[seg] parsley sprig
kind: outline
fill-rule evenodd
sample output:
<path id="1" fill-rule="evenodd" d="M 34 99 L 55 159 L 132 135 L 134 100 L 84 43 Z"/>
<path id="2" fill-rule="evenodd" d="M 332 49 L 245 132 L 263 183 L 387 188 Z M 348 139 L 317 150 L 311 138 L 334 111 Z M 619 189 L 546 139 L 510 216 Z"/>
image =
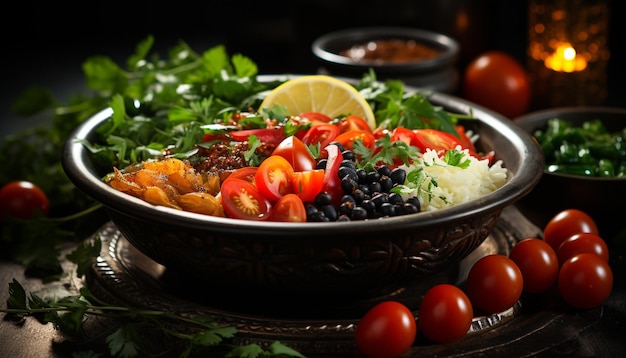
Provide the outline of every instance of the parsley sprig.
<path id="1" fill-rule="evenodd" d="M 355 86 L 366 99 L 372 108 L 379 126 L 386 129 L 392 129 L 398 127 L 404 127 L 410 129 L 421 129 L 432 128 L 451 133 L 457 136 L 459 135 L 454 126 L 458 123 L 458 119 L 473 119 L 473 114 L 462 114 L 446 111 L 443 107 L 434 105 L 428 100 L 429 91 L 408 91 L 403 82 L 398 80 L 388 80 L 384 82 L 379 82 L 374 71 L 370 69 L 368 73 L 364 74 L 359 83 Z"/>
<path id="2" fill-rule="evenodd" d="M 112 305 L 102 301 L 95 296 L 85 287 L 80 288 L 78 294 L 73 294 L 59 286 L 55 287 L 54 293 L 64 293 L 62 297 L 42 296 L 32 292 L 28 294 L 15 278 L 9 285 L 10 298 L 7 303 L 7 309 L 0 310 L 16 318 L 35 317 L 42 323 L 51 323 L 65 335 L 76 338 L 82 337 L 82 323 L 88 315 L 107 317 L 122 323 L 106 338 L 109 355 L 117 357 L 137 357 L 144 351 L 148 351 L 152 343 L 145 341 L 146 331 L 167 340 L 174 346 L 181 344 L 185 346 L 178 357 L 188 357 L 193 353 L 212 347 L 222 350 L 237 333 L 236 328 L 220 324 L 213 316 L 201 315 L 190 317 L 180 316 L 167 311 Z M 267 349 L 257 344 L 250 344 L 243 346 L 230 345 L 230 351 L 225 354 L 226 357 L 305 357 L 300 353 L 278 341 L 274 341 Z M 47 293 L 53 292 L 49 287 Z"/>
<path id="3" fill-rule="evenodd" d="M 88 316 L 104 317 L 118 322 L 115 330 L 105 338 L 109 355 L 122 358 L 142 356 L 142 352 L 148 352 L 153 343 L 145 340 L 147 331 L 153 337 L 168 341 L 171 346 L 182 346 L 179 357 L 188 357 L 193 353 L 202 352 L 206 349 L 219 349 L 220 352 L 230 346 L 230 350 L 225 353 L 225 357 L 294 357 L 303 358 L 303 355 L 278 341 L 273 342 L 269 347 L 264 348 L 257 344 L 238 346 L 229 342 L 237 333 L 237 328 L 221 324 L 214 317 L 206 315 L 186 316 L 178 315 L 168 311 L 146 309 L 141 307 L 134 307 L 114 305 L 103 301 L 91 293 L 86 286 L 77 287 L 71 284 L 61 284 L 47 286 L 40 292 L 27 292 L 17 280 L 13 279 L 9 285 L 9 296 L 6 309 L 0 309 L 11 318 L 19 320 L 29 316 L 37 318 L 42 324 L 51 323 L 63 334 L 76 340 L 81 340 L 84 336 L 83 323 Z M 69 261 L 75 264 L 76 277 L 80 278 L 89 274 L 93 258 L 100 253 L 101 245 L 99 238 L 84 241 L 66 256 Z"/>

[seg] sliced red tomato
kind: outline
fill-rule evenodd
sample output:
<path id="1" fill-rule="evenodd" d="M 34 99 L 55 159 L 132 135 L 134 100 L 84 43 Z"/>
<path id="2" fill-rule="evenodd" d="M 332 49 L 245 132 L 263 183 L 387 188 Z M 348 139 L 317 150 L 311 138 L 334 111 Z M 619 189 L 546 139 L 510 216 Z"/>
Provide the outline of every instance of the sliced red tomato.
<path id="1" fill-rule="evenodd" d="M 261 142 L 269 144 L 278 144 L 285 138 L 284 131 L 279 126 L 274 128 L 266 128 L 254 129 L 242 130 L 230 132 L 231 138 L 236 141 L 247 141 L 249 137 L 253 135 L 257 137 Z"/>
<path id="2" fill-rule="evenodd" d="M 319 143 L 321 148 L 325 147 L 339 135 L 339 131 L 338 127 L 332 124 L 319 124 L 311 127 L 306 133 L 302 139 L 302 142 L 307 145 L 315 145 Z"/>
<path id="3" fill-rule="evenodd" d="M 375 139 L 379 139 L 388 135 L 391 136 L 393 133 L 393 131 L 385 128 L 379 127 L 372 132 L 375 138 Z"/>
<path id="4" fill-rule="evenodd" d="M 276 155 L 272 155 L 266 159 L 260 164 L 255 176 L 255 184 L 261 194 L 262 195 L 271 202 L 275 202 L 283 196 L 293 192 L 293 188 L 292 179 L 294 171 L 290 163 L 283 157 Z"/>
<path id="5" fill-rule="evenodd" d="M 205 133 L 202 141 L 204 142 L 219 141 L 225 141 L 229 140 L 229 139 L 225 133 Z"/>
<path id="6" fill-rule="evenodd" d="M 307 222 L 306 211 L 303 202 L 296 194 L 287 194 L 279 199 L 271 208 L 271 221 L 290 222 Z"/>
<path id="7" fill-rule="evenodd" d="M 274 150 L 272 154 L 285 158 L 291 165 L 294 171 L 304 171 L 316 169 L 316 161 L 304 142 L 295 136 L 289 136 L 280 142 Z"/>
<path id="8" fill-rule="evenodd" d="M 226 179 L 227 180 L 233 178 L 237 178 L 245 180 L 254 183 L 255 177 L 255 175 L 258 169 L 258 167 L 244 167 L 236 170 L 231 173 Z"/>
<path id="9" fill-rule="evenodd" d="M 328 123 L 332 121 L 332 118 L 326 115 L 319 112 L 303 112 L 299 114 L 300 119 L 301 118 L 306 119 L 311 122 L 321 122 Z"/>
<path id="10" fill-rule="evenodd" d="M 358 116 L 351 115 L 344 118 L 339 122 L 338 121 L 337 126 L 341 134 L 342 133 L 347 132 L 353 130 L 360 130 L 372 132 L 370 127 L 366 120 Z"/>
<path id="11" fill-rule="evenodd" d="M 418 129 L 414 130 L 415 136 L 415 146 L 419 148 L 424 153 L 428 148 L 439 152 L 456 148 L 456 146 L 461 144 L 460 139 L 450 133 L 433 129 Z"/>
<path id="12" fill-rule="evenodd" d="M 491 165 L 493 163 L 495 156 L 495 152 L 493 151 L 489 151 L 491 152 L 485 153 L 477 154 L 477 158 L 480 160 L 488 160 L 489 165 Z"/>
<path id="13" fill-rule="evenodd" d="M 323 190 L 331 195 L 332 201 L 335 204 L 339 204 L 340 200 L 343 195 L 343 190 L 341 186 L 341 180 L 338 174 L 339 169 L 343 160 L 343 156 L 338 146 L 334 144 L 331 144 L 324 148 L 327 155 L 327 162 L 324 174 L 324 185 Z"/>
<path id="14" fill-rule="evenodd" d="M 375 139 L 373 134 L 371 131 L 359 130 L 351 130 L 340 134 L 333 140 L 340 143 L 341 143 L 346 150 L 353 150 L 353 144 L 356 140 L 360 140 L 364 146 L 370 149 L 373 149 L 375 145 Z"/>
<path id="15" fill-rule="evenodd" d="M 467 135 L 466 131 L 464 126 L 460 125 L 456 125 L 455 128 L 457 132 L 459 135 L 459 139 L 463 148 L 465 148 L 469 150 L 470 154 L 474 154 L 476 153 L 476 149 L 474 145 L 470 139 Z"/>
<path id="16" fill-rule="evenodd" d="M 415 146 L 417 141 L 415 132 L 413 130 L 403 127 L 396 127 L 392 132 L 390 138 L 392 142 L 402 141 L 408 145 L 412 145 Z"/>
<path id="17" fill-rule="evenodd" d="M 221 186 L 220 191 L 222 204 L 225 214 L 231 218 L 262 221 L 270 218 L 269 212 L 270 206 L 268 202 L 261 194 L 253 184 L 243 179 L 237 178 L 233 178 L 224 181 Z"/>
<path id="18" fill-rule="evenodd" d="M 315 198 L 322 190 L 324 186 L 324 170 L 320 169 L 317 169 L 309 171 L 294 172 L 292 178 L 293 192 L 303 200 L 301 201 L 308 201 L 312 202 Z"/>

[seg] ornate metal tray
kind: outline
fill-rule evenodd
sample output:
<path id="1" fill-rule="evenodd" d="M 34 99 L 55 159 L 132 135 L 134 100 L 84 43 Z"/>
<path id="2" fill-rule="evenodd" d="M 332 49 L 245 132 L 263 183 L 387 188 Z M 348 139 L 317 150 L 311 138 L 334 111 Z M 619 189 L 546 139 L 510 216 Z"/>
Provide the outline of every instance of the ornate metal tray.
<path id="1" fill-rule="evenodd" d="M 458 265 L 423 282 L 374 297 L 357 299 L 339 296 L 335 297 L 306 296 L 286 299 L 256 295 L 245 288 L 226 292 L 206 287 L 180 273 L 174 273 L 143 255 L 128 242 L 111 221 L 94 234 L 102 240 L 102 251 L 97 264 L 93 266 L 94 278 L 88 283 L 93 293 L 107 300 L 145 308 L 163 310 L 185 316 L 201 314 L 214 316 L 220 323 L 238 328 L 234 344 L 255 343 L 265 345 L 278 340 L 309 356 L 348 355 L 355 353 L 353 337 L 355 325 L 370 306 L 383 300 L 394 299 L 407 303 L 417 317 L 420 298 L 432 284 L 447 282 L 462 285 L 473 262 L 486 255 L 494 253 L 507 254 L 516 242 L 524 238 L 539 235 L 540 230 L 530 222 L 513 206 L 504 210 L 496 228 L 480 246 Z M 530 314 L 526 309 L 526 303 L 523 298 L 513 308 L 497 314 L 475 317 L 467 337 L 453 344 L 437 345 L 418 337 L 413 349 L 416 354 L 464 356 L 487 350 L 502 353 L 509 351 L 519 353 L 520 329 L 528 331 L 528 336 L 557 322 L 564 313 L 544 311 L 531 302 Z M 525 342 L 524 349 L 535 353 L 546 348 L 546 343 Z M 587 324 L 591 316 L 581 321 L 581 325 Z"/>

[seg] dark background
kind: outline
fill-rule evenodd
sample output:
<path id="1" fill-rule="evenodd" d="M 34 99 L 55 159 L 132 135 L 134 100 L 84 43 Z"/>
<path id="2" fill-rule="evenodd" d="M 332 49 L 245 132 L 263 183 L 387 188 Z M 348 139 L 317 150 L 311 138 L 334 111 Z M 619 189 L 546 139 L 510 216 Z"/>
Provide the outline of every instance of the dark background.
<path id="1" fill-rule="evenodd" d="M 230 53 L 243 53 L 258 63 L 261 74 L 282 73 L 314 73 L 320 65 L 313 56 L 310 47 L 316 37 L 334 30 L 364 26 L 406 26 L 442 32 L 457 39 L 462 46 L 457 66 L 461 72 L 471 59 L 484 51 L 494 49 L 507 51 L 524 64 L 526 60 L 527 36 L 527 1 L 469 0 L 408 1 L 392 0 L 306 0 L 286 2 L 270 1 L 172 2 L 159 6 L 155 2 L 143 3 L 114 1 L 89 3 L 89 9 L 84 6 L 72 6 L 51 2 L 42 5 L 25 2 L 15 4 L 13 12 L 5 11 L 1 29 L 4 76 L 0 100 L 1 109 L 0 128 L 14 128 L 27 123 L 11 114 L 10 105 L 27 87 L 38 86 L 52 89 L 59 100 L 63 101 L 84 89 L 81 63 L 91 55 L 108 55 L 121 64 L 133 53 L 135 45 L 150 34 L 155 35 L 155 50 L 163 53 L 181 39 L 200 53 L 215 44 L 225 44 Z M 625 62 L 624 43 L 620 35 L 624 32 L 624 2 L 611 0 L 610 40 L 611 54 L 609 66 L 609 92 L 605 105 L 626 107 L 624 84 L 626 74 L 621 67 Z M 456 28 L 454 18 L 461 10 L 469 15 L 468 27 L 462 32 Z"/>

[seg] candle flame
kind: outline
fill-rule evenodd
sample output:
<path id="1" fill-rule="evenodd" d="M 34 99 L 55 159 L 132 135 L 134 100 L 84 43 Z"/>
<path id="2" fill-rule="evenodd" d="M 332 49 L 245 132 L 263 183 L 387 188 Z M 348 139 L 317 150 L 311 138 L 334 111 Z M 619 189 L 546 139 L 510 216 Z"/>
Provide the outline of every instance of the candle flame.
<path id="1" fill-rule="evenodd" d="M 576 72 L 584 70 L 587 66 L 587 61 L 582 56 L 577 54 L 576 50 L 568 43 L 563 43 L 557 47 L 556 52 L 545 59 L 544 64 L 547 68 L 560 72 Z"/>
<path id="2" fill-rule="evenodd" d="M 563 50 L 563 56 L 565 59 L 566 60 L 570 61 L 576 58 L 576 52 L 574 48 L 570 47 L 565 47 Z"/>

